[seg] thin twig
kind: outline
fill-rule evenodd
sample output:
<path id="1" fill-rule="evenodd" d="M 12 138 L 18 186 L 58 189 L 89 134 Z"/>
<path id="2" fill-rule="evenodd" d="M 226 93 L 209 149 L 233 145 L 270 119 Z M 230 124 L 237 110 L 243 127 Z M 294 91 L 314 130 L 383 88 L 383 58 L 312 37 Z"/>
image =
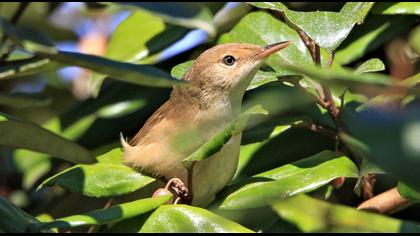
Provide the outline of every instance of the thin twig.
<path id="1" fill-rule="evenodd" d="M 401 196 L 398 191 L 396 187 L 393 188 L 374 197 L 373 197 L 359 205 L 356 209 L 368 211 L 389 215 L 395 213 L 404 209 L 412 205 L 413 203 Z"/>
<path id="2" fill-rule="evenodd" d="M 87 233 L 94 233 L 98 231 L 100 227 L 100 225 L 93 225 L 88 229 Z M 110 198 L 107 202 L 103 208 L 104 209 L 110 208 L 112 205 L 114 199 L 112 198 Z"/>
<path id="3" fill-rule="evenodd" d="M 5 51 L 5 53 L 1 55 L 0 59 L 0 63 L 2 63 L 7 60 L 7 59 L 14 48 L 14 44 L 7 44 L 7 37 L 4 33 L 0 41 L 0 45 L 2 45 L 2 50 L 1 52 Z M 10 20 L 11 25 L 15 25 L 23 14 L 25 10 L 28 6 L 30 2 L 21 2 L 17 10 Z"/>
<path id="4" fill-rule="evenodd" d="M 303 122 L 301 123 L 292 125 L 293 127 L 300 128 L 305 128 L 321 134 L 328 137 L 333 138 L 335 138 L 336 134 L 334 131 L 327 129 L 323 127 L 310 122 Z"/>

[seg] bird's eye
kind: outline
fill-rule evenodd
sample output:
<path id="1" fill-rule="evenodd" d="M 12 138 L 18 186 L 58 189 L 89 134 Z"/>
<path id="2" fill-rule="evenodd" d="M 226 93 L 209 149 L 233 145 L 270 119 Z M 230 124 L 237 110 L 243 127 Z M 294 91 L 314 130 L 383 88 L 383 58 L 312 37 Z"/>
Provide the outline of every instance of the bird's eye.
<path id="1" fill-rule="evenodd" d="M 236 60 L 233 56 L 229 55 L 225 56 L 222 60 L 222 61 L 225 65 L 230 66 L 234 65 L 234 64 Z"/>

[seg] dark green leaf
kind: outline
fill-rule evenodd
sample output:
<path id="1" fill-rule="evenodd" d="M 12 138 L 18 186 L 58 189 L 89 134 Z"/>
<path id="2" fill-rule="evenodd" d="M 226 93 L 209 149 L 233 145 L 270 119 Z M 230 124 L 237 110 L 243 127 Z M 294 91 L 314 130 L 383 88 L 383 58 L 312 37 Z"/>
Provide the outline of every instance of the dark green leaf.
<path id="1" fill-rule="evenodd" d="M 277 81 L 280 75 L 274 72 L 268 72 L 260 70 L 258 70 L 256 74 L 247 89 L 248 90 L 250 90 L 258 87 L 270 82 Z M 171 73 L 173 77 L 181 80 L 188 70 L 192 65 L 194 61 L 190 60 L 180 64 L 172 68 Z"/>
<path id="2" fill-rule="evenodd" d="M 420 232 L 420 226 L 410 222 L 400 220 L 377 214 L 362 211 L 346 206 L 335 204 L 331 204 L 302 194 L 285 199 L 272 204 L 273 209 L 284 219 L 294 224 L 304 232 L 382 232 L 387 233 L 394 232 Z"/>
<path id="3" fill-rule="evenodd" d="M 328 183 L 335 178 L 344 176 L 354 178 L 358 177 L 358 171 L 354 163 L 344 156 L 338 158 L 332 151 L 324 151 L 316 155 L 304 159 L 254 176 L 255 182 L 241 187 L 226 198 L 221 206 L 222 209 L 243 209 L 261 207 L 269 204 L 278 199 L 286 198 L 299 193 L 312 191 Z"/>
<path id="4" fill-rule="evenodd" d="M 21 148 L 44 153 L 75 163 L 92 163 L 93 161 L 90 152 L 81 146 L 58 135 L 53 133 L 50 131 L 35 124 L 23 121 L 4 114 L 0 112 L 0 144 L 3 145 L 15 148 Z"/>
<path id="5" fill-rule="evenodd" d="M 420 178 L 414 174 L 420 167 L 420 154 L 419 145 L 420 122 L 418 109 L 407 109 L 386 111 L 377 109 L 368 109 L 364 110 L 357 115 L 349 116 L 347 121 L 346 126 L 353 137 L 346 135 L 342 135 L 343 140 L 355 155 L 368 159 L 380 168 L 388 173 L 392 174 L 407 185 L 415 190 L 420 191 Z"/>
<path id="6" fill-rule="evenodd" d="M 18 108 L 20 108 L 38 106 L 45 106 L 50 104 L 51 103 L 51 99 L 41 94 L 36 94 L 14 93 L 0 93 L 0 105 Z"/>
<path id="7" fill-rule="evenodd" d="M 41 58 L 36 57 L 32 58 L 10 61 L 5 63 L 0 67 L 0 80 L 4 79 L 8 79 L 21 76 L 25 76 L 43 72 L 46 72 L 56 70 L 63 66 L 58 63 L 55 63 L 46 58 Z"/>
<path id="8" fill-rule="evenodd" d="M 138 215 L 143 214 L 154 209 L 167 202 L 172 196 L 170 194 L 165 196 L 161 196 L 154 198 L 150 198 L 142 199 L 114 206 L 110 208 L 96 210 L 85 214 L 75 215 L 57 219 L 50 222 L 34 224 L 30 226 L 32 230 L 37 231 L 37 230 L 57 228 L 69 228 L 87 225 L 99 225 L 104 224 L 111 223 L 134 217 Z"/>
<path id="9" fill-rule="evenodd" d="M 15 206 L 6 199 L 0 196 L 0 230 L 9 233 L 25 233 L 26 229 L 29 224 L 38 222 L 36 219 L 20 209 Z"/>
<path id="10" fill-rule="evenodd" d="M 234 222 L 214 214 L 204 209 L 186 205 L 165 205 L 160 207 L 155 211 L 150 216 L 142 227 L 140 232 L 152 232 L 156 233 L 160 232 L 187 233 L 208 233 L 215 232 L 219 233 L 226 232 L 237 233 L 241 232 L 250 233 L 254 231 L 252 231 Z"/>
<path id="11" fill-rule="evenodd" d="M 376 4 L 372 10 L 373 13 L 378 14 L 386 14 L 384 15 L 392 14 L 390 15 L 399 14 L 411 14 L 420 15 L 420 4 L 417 2 L 380 2 Z"/>
<path id="12" fill-rule="evenodd" d="M 397 186 L 398 191 L 401 195 L 403 197 L 413 201 L 418 202 L 420 201 L 420 192 L 418 191 L 416 191 L 403 183 L 404 182 L 399 182 Z"/>
<path id="13" fill-rule="evenodd" d="M 65 64 L 78 66 L 86 68 L 96 72 L 110 76 L 114 79 L 139 85 L 161 87 L 169 87 L 180 84 L 185 83 L 184 81 L 174 79 L 164 71 L 149 65 L 139 65 L 120 62 L 92 55 L 61 51 L 55 54 L 42 54 L 42 56 L 61 63 Z"/>
<path id="14" fill-rule="evenodd" d="M 392 16 L 394 17 L 370 15 L 365 21 L 363 25 L 357 27 L 357 30 L 353 30 L 347 38 L 341 45 L 334 58 L 334 63 L 342 64 L 342 65 L 350 63 L 362 57 L 368 53 L 378 48 L 386 42 L 395 37 L 410 30 L 409 26 L 415 23 L 416 19 L 415 17 L 405 16 Z M 401 25 L 407 26 L 402 28 Z"/>
<path id="15" fill-rule="evenodd" d="M 82 164 L 76 165 L 45 180 L 38 188 L 38 189 L 46 185 L 52 185 L 56 184 L 73 192 L 79 192 L 86 196 L 99 197 L 107 197 L 127 194 L 135 191 L 155 181 L 155 179 L 141 174 L 131 168 L 121 164 L 116 159 L 118 151 L 113 150 L 99 157 L 100 162 L 92 165 L 84 165 Z"/>

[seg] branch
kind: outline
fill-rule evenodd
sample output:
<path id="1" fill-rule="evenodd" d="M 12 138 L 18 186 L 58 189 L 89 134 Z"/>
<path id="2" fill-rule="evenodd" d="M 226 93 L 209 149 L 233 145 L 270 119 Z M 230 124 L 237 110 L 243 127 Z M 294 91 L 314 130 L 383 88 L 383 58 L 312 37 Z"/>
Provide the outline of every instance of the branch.
<path id="1" fill-rule="evenodd" d="M 8 58 L 10 54 L 13 50 L 14 46 L 14 44 L 7 44 L 7 37 L 4 33 L 0 41 L 0 45 L 2 45 L 2 49 L 1 51 L 2 53 L 4 48 L 5 52 L 5 53 L 1 55 L 0 59 L 0 63 L 3 63 Z M 10 20 L 11 25 L 13 25 L 17 24 L 17 23 L 24 12 L 25 10 L 28 6 L 30 2 L 21 2 L 17 10 Z"/>
<path id="2" fill-rule="evenodd" d="M 358 210 L 362 210 L 369 211 L 377 213 L 389 215 L 395 213 L 404 209 L 414 204 L 407 199 L 406 199 L 401 196 L 398 191 L 396 187 L 393 188 L 374 197 L 364 202 L 357 207 Z"/>

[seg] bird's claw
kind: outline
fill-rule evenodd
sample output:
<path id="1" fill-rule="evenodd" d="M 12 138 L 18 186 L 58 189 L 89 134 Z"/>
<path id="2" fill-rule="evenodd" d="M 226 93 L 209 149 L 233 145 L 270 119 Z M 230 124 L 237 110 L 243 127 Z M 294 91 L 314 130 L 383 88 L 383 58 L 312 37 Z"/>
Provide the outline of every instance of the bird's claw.
<path id="1" fill-rule="evenodd" d="M 187 204 L 191 204 L 191 195 L 188 189 L 184 183 L 178 178 L 173 178 L 169 180 L 165 188 L 165 189 L 169 189 L 170 188 L 177 196 L 176 200 L 175 200 L 174 204 L 181 203 Z"/>

